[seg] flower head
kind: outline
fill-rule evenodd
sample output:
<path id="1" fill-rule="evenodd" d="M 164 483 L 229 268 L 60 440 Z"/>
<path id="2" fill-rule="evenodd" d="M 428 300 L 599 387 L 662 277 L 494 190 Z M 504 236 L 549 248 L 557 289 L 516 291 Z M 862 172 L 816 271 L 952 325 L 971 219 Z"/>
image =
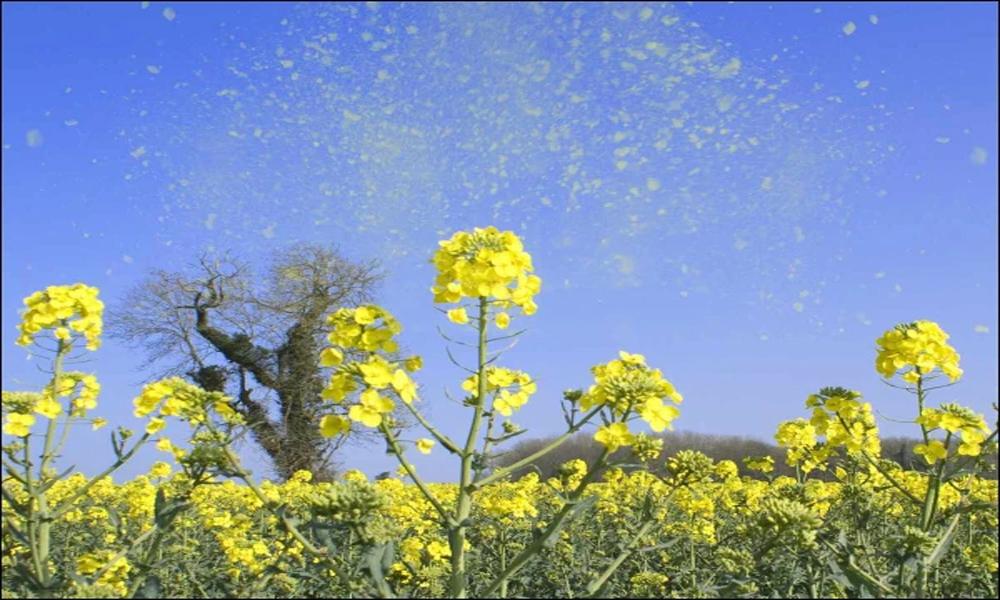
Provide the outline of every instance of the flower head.
<path id="1" fill-rule="evenodd" d="M 523 248 L 521 240 L 512 231 L 501 231 L 492 226 L 468 231 L 457 231 L 450 239 L 439 242 L 440 247 L 432 260 L 438 272 L 432 291 L 436 303 L 458 303 L 464 298 L 492 298 L 501 309 L 518 306 L 526 316 L 533 314 L 537 308 L 532 298 L 541 290 L 541 279 L 533 274 L 532 258 Z M 496 323 L 503 329 L 509 321 L 509 315 Z M 456 322 L 457 313 L 449 310 L 449 318 Z"/>
<path id="2" fill-rule="evenodd" d="M 513 412 L 521 408 L 537 390 L 537 385 L 529 374 L 525 372 L 501 367 L 486 367 L 486 394 L 494 394 L 493 409 L 503 416 L 511 416 Z M 462 383 L 462 388 L 471 395 L 475 395 L 478 390 L 478 374 L 473 374 Z"/>
<path id="3" fill-rule="evenodd" d="M 590 410 L 593 406 L 604 405 L 610 407 L 615 415 L 620 417 L 630 410 L 638 413 L 650 426 L 653 430 L 658 432 L 671 427 L 671 422 L 679 416 L 679 410 L 674 406 L 663 403 L 666 399 L 676 404 L 681 402 L 683 398 L 669 381 L 664 378 L 659 370 L 648 367 L 643 356 L 622 351 L 619 355 L 619 359 L 591 368 L 596 381 L 579 400 L 583 410 Z"/>
<path id="4" fill-rule="evenodd" d="M 23 300 L 27 308 L 23 312 L 21 322 L 18 326 L 20 333 L 16 343 L 25 346 L 31 344 L 37 334 L 46 329 L 51 329 L 55 338 L 71 343 L 73 331 L 81 335 L 86 339 L 86 349 L 95 350 L 99 347 L 103 324 L 102 319 L 104 305 L 98 298 L 99 289 L 78 283 L 73 285 L 49 286 L 43 291 L 37 291 Z"/>
<path id="5" fill-rule="evenodd" d="M 955 349 L 947 343 L 949 337 L 936 322 L 923 320 L 899 325 L 885 332 L 877 341 L 878 348 L 876 360 L 876 370 L 884 377 L 888 379 L 900 372 L 906 382 L 915 383 L 920 377 L 924 377 L 939 369 L 953 382 L 959 379 L 963 372 L 959 365 L 959 356 Z"/>

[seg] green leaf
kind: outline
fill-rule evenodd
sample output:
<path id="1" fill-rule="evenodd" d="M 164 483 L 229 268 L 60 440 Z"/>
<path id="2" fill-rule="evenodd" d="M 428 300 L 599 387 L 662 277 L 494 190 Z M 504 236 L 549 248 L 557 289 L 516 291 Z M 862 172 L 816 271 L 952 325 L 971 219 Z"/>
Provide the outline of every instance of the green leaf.
<path id="1" fill-rule="evenodd" d="M 370 578 L 380 597 L 385 598 L 394 598 L 395 596 L 392 590 L 385 579 L 383 564 L 387 564 L 391 566 L 394 550 L 390 544 L 381 544 L 375 546 L 366 554 L 365 561 Z M 387 560 L 386 554 L 389 555 Z"/>
<path id="2" fill-rule="evenodd" d="M 941 560 L 955 536 L 960 518 L 962 514 L 956 514 L 953 518 L 947 529 L 931 553 L 924 563 L 929 567 L 933 566 Z"/>
<path id="3" fill-rule="evenodd" d="M 389 571 L 394 561 L 395 553 L 394 541 L 390 540 L 385 545 L 381 561 L 381 568 L 383 572 Z"/>
<path id="4" fill-rule="evenodd" d="M 155 497 L 154 510 L 154 514 L 159 514 L 161 513 L 166 502 L 166 497 L 163 488 L 158 488 Z"/>
<path id="5" fill-rule="evenodd" d="M 157 527 L 166 529 L 178 515 L 191 505 L 185 500 L 168 501 L 161 487 L 157 492 L 154 505 L 154 519 Z"/>

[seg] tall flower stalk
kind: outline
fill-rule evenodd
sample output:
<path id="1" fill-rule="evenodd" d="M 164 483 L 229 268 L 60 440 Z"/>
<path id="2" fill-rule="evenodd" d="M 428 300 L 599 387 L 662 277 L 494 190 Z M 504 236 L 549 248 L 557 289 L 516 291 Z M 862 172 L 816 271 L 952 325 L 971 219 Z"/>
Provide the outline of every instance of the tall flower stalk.
<path id="1" fill-rule="evenodd" d="M 389 451 L 439 515 L 450 553 L 449 597 L 462 598 L 469 596 L 468 531 L 476 495 L 480 490 L 557 448 L 572 435 L 599 416 L 603 424 L 594 437 L 605 449 L 586 474 L 563 498 L 565 505 L 535 541 L 509 561 L 486 589 L 486 593 L 506 595 L 508 580 L 558 536 L 566 521 L 579 512 L 586 488 L 609 463 L 610 454 L 637 441 L 627 423 L 642 418 L 657 432 L 669 426 L 679 411 L 663 399 L 678 403 L 682 398 L 659 371 L 647 367 L 643 356 L 622 352 L 619 359 L 593 368 L 596 383 L 585 393 L 566 394 L 567 431 L 539 451 L 514 465 L 489 472 L 491 448 L 525 431 L 507 419 L 524 406 L 537 389 L 530 375 L 494 364 L 504 351 L 491 349 L 491 344 L 518 337 L 522 332 L 490 338 L 491 327 L 503 332 L 511 325 L 514 311 L 528 317 L 538 310 L 533 298 L 541 290 L 541 279 L 533 273 L 532 259 L 515 233 L 490 227 L 458 232 L 442 243 L 432 259 L 438 273 L 432 290 L 435 302 L 450 306 L 442 311 L 453 324 L 474 329 L 476 343 L 447 339 L 475 349 L 475 365 L 463 366 L 448 350 L 451 360 L 470 375 L 461 386 L 468 393 L 464 403 L 472 412 L 463 443 L 456 442 L 432 425 L 416 407 L 417 389 L 409 374 L 420 368 L 420 357 L 400 358 L 394 337 L 402 328 L 387 310 L 371 305 L 337 311 L 329 318 L 331 346 L 322 352 L 321 364 L 334 368 L 323 394 L 333 404 L 331 413 L 322 417 L 321 430 L 325 435 L 346 435 L 354 425 L 381 430 Z M 454 502 L 446 505 L 421 478 L 406 455 L 407 445 L 393 416 L 398 401 L 432 437 L 415 441 L 414 445 L 424 453 L 436 442 L 459 458 L 458 484 Z M 502 417 L 502 434 L 495 429 Z M 362 358 L 346 360 L 352 354 Z M 357 401 L 348 399 L 357 392 Z"/>

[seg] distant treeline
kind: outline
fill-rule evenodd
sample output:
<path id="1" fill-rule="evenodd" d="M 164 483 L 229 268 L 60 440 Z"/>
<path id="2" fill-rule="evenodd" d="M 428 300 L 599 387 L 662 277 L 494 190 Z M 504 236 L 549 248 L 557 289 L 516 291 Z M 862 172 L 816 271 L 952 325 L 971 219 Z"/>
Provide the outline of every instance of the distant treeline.
<path id="1" fill-rule="evenodd" d="M 666 432 L 655 436 L 664 440 L 663 455 L 656 463 L 653 471 L 663 473 L 664 459 L 681 450 L 695 450 L 703 453 L 716 461 L 731 460 L 739 466 L 741 475 L 760 477 L 759 473 L 747 469 L 741 460 L 746 457 L 771 456 L 774 460 L 775 470 L 773 474 L 794 476 L 794 469 L 785 463 L 785 450 L 773 444 L 749 437 L 706 434 L 690 432 Z M 544 479 L 556 475 L 560 465 L 570 460 L 580 458 L 589 462 L 597 458 L 603 447 L 592 440 L 592 435 L 580 433 L 566 441 L 556 449 L 514 473 L 515 479 L 531 472 L 538 472 Z M 882 440 L 882 457 L 900 464 L 904 469 L 923 470 L 926 466 L 924 460 L 913 452 L 913 448 L 920 440 L 902 437 L 889 437 Z M 546 446 L 554 440 L 554 436 L 522 441 L 506 453 L 495 459 L 495 465 L 499 468 L 516 463 Z M 624 447 L 613 456 L 616 462 L 633 463 L 639 462 Z M 997 479 L 997 457 L 995 453 L 987 458 L 993 466 L 991 477 Z M 811 475 L 823 479 L 832 479 L 832 473 L 818 472 Z"/>

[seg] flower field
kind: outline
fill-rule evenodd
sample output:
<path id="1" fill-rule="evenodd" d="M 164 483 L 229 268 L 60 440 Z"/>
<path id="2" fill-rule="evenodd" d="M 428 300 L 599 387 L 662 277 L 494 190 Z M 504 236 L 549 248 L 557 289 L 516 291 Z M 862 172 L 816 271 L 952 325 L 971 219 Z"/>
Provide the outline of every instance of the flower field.
<path id="1" fill-rule="evenodd" d="M 138 431 L 119 429 L 112 434 L 114 459 L 93 477 L 55 468 L 68 436 L 92 436 L 107 423 L 98 415 L 98 376 L 63 368 L 71 353 L 99 350 L 104 308 L 97 289 L 82 284 L 50 287 L 26 298 L 18 343 L 51 349 L 51 380 L 37 391 L 3 392 L 3 597 L 992 597 L 997 595 L 997 483 L 986 457 L 996 450 L 997 430 L 985 417 L 957 404 L 935 404 L 935 389 L 961 380 L 960 357 L 939 325 L 929 321 L 906 322 L 889 329 L 876 341 L 875 369 L 904 398 L 912 395 L 912 425 L 923 468 L 908 471 L 882 457 L 874 408 L 852 389 L 826 386 L 805 399 L 802 414 L 777 425 L 775 436 L 797 476 L 773 477 L 771 460 L 746 456 L 743 467 L 684 449 L 666 447 L 647 431 L 661 432 L 681 417 L 682 394 L 643 355 L 624 351 L 591 369 L 592 382 L 564 394 L 565 433 L 531 456 L 504 468 L 490 467 L 495 450 L 523 432 L 514 420 L 540 401 L 532 375 L 495 364 L 511 325 L 536 313 L 543 283 L 516 234 L 491 227 L 454 233 L 434 253 L 433 298 L 457 334 L 471 336 L 475 367 L 461 384 L 469 431 L 461 440 L 447 436 L 421 412 L 420 357 L 400 355 L 402 326 L 386 308 L 368 304 L 336 310 L 328 316 L 328 345 L 315 358 L 327 375 L 322 395 L 329 410 L 314 425 L 327 438 L 375 431 L 399 464 L 398 476 L 372 481 L 352 470 L 333 482 L 317 482 L 304 470 L 282 483 L 260 482 L 243 466 L 233 447 L 246 432 L 246 421 L 226 394 L 206 391 L 177 376 L 145 385 L 133 402 Z M 604 448 L 595 461 L 570 460 L 548 481 L 531 474 L 513 481 L 509 475 L 583 430 Z M 426 483 L 407 457 L 412 453 L 447 452 L 455 459 L 454 483 Z M 165 457 L 142 476 L 116 485 L 110 476 L 149 443 Z M 162 434 L 169 420 L 186 424 L 188 440 L 171 440 Z M 402 426 L 399 414 L 407 415 L 418 435 Z M 615 461 L 624 447 L 633 455 L 627 463 Z M 666 464 L 666 476 L 654 475 L 649 467 Z"/>

